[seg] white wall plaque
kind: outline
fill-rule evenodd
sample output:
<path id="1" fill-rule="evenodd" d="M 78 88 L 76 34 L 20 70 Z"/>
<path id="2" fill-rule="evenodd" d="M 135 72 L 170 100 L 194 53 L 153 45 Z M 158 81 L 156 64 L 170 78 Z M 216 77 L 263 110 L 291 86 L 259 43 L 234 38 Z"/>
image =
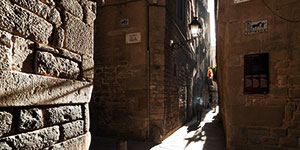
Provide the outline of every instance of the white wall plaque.
<path id="1" fill-rule="evenodd" d="M 139 43 L 141 42 L 141 33 L 139 32 L 135 33 L 132 33 L 126 34 L 126 44 L 130 44 Z"/>
<path id="2" fill-rule="evenodd" d="M 254 34 L 258 33 L 267 32 L 268 26 L 268 20 L 260 20 L 258 21 L 249 21 L 245 22 L 245 32 L 246 36 L 248 34 Z"/>
<path id="3" fill-rule="evenodd" d="M 235 4 L 246 2 L 251 0 L 234 0 L 234 4 Z"/>

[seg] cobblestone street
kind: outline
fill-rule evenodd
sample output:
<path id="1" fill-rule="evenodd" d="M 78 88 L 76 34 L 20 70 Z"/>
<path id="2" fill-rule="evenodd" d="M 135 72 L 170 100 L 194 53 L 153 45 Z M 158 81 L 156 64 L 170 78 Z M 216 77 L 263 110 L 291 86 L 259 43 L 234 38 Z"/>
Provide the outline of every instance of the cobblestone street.
<path id="1" fill-rule="evenodd" d="M 182 127 L 162 142 L 162 144 L 156 146 L 151 149 L 152 150 L 225 150 L 225 137 L 224 132 L 222 127 L 222 123 L 217 119 L 218 110 L 216 113 L 213 113 L 213 110 L 205 110 L 203 116 L 202 121 L 201 123 L 197 123 L 197 122 L 196 118 L 195 118 L 184 126 Z"/>
<path id="2" fill-rule="evenodd" d="M 197 122 L 196 118 L 195 118 L 179 129 L 166 139 L 159 145 L 153 146 L 153 144 L 144 142 L 128 141 L 128 150 L 187 150 L 225 150 L 225 137 L 224 132 L 221 121 L 219 121 L 217 116 L 218 112 L 218 108 L 216 113 L 213 113 L 213 110 L 207 109 L 203 111 L 202 122 L 198 123 Z M 96 137 L 92 137 L 92 144 L 90 150 L 116 150 L 116 140 L 112 139 Z"/>

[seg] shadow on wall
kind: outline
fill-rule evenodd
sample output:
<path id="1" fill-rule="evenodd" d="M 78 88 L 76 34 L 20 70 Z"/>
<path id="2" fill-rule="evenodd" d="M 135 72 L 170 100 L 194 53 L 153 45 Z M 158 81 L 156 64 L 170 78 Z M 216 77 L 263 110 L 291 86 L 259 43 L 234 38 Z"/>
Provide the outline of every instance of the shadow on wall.
<path id="1" fill-rule="evenodd" d="M 92 88 L 93 86 L 92 82 L 85 82 L 77 80 L 72 79 L 68 79 L 54 78 L 41 75 L 27 74 L 15 72 L 5 71 L 0 71 L 0 80 L 1 84 L 0 97 L 0 103 L 4 106 L 23 106 L 39 104 L 52 104 L 75 103 L 84 103 L 89 101 L 91 97 Z M 94 70 L 92 68 L 84 71 Z"/>

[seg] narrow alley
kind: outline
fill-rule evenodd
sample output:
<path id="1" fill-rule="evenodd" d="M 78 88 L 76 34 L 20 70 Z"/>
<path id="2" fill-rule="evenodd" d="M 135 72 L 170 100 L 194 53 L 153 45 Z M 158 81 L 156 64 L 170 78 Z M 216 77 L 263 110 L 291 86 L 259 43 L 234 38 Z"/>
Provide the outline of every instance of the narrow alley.
<path id="1" fill-rule="evenodd" d="M 217 150 L 300 150 L 300 6 L 300 0 L 0 0 L 0 150 Z"/>

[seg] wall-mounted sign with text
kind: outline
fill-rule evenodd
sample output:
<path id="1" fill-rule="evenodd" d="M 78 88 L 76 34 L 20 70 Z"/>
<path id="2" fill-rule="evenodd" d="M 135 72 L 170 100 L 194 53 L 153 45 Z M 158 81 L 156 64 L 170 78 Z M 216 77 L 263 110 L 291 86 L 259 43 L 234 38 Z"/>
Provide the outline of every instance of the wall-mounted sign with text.
<path id="1" fill-rule="evenodd" d="M 257 21 L 249 21 L 245 22 L 245 33 L 246 35 L 259 33 L 266 32 L 267 32 L 268 26 L 268 20 L 261 20 Z"/>
<path id="2" fill-rule="evenodd" d="M 234 0 L 234 4 L 235 4 L 246 2 L 251 0 Z"/>
<path id="3" fill-rule="evenodd" d="M 131 44 L 140 43 L 141 41 L 141 33 L 139 32 L 135 33 L 132 33 L 126 34 L 126 44 Z"/>

